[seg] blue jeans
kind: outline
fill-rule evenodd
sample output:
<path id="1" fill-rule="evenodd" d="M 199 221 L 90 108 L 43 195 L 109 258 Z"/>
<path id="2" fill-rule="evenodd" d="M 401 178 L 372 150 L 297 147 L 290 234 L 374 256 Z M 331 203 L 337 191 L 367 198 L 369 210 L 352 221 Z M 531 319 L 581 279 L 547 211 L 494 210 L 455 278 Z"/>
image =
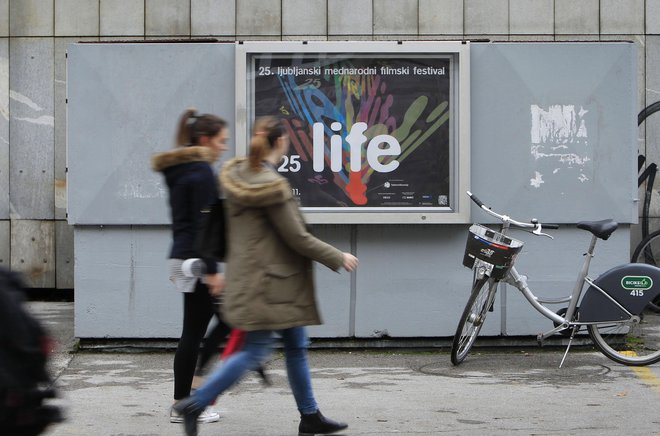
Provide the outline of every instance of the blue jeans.
<path id="1" fill-rule="evenodd" d="M 304 414 L 315 413 L 318 409 L 312 390 L 310 373 L 307 358 L 308 339 L 304 327 L 295 327 L 278 331 L 264 330 L 247 332 L 245 342 L 242 350 L 233 354 L 210 375 L 204 385 L 196 391 L 192 397 L 200 407 L 205 407 L 212 403 L 214 399 L 238 381 L 247 371 L 257 369 L 266 359 L 271 352 L 276 333 L 281 335 L 284 347 L 288 380 L 299 411 Z"/>

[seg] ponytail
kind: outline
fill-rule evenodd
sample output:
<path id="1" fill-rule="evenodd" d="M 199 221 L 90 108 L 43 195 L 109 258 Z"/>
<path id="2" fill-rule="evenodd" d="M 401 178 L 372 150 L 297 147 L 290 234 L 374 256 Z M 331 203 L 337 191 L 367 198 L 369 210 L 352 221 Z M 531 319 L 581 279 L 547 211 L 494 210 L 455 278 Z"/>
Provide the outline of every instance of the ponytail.
<path id="1" fill-rule="evenodd" d="M 260 134 L 253 135 L 250 145 L 249 150 L 249 168 L 254 171 L 261 169 L 261 164 L 265 159 L 272 148 L 265 134 L 258 133 Z"/>
<path id="2" fill-rule="evenodd" d="M 182 147 L 191 145 L 192 141 L 191 126 L 192 122 L 197 118 L 197 112 L 195 108 L 190 108 L 185 111 L 180 118 L 176 137 L 176 147 Z"/>
<path id="3" fill-rule="evenodd" d="M 200 137 L 205 136 L 213 137 L 228 125 L 222 118 L 209 114 L 198 115 L 196 109 L 190 108 L 183 113 L 179 121 L 176 139 L 176 146 L 179 147 L 198 145 Z"/>
<path id="4" fill-rule="evenodd" d="M 277 140 L 286 134 L 284 127 L 279 119 L 271 116 L 265 116 L 257 119 L 254 124 L 251 141 L 250 141 L 248 158 L 249 164 L 249 168 L 253 171 L 259 171 L 263 162 L 276 144 Z"/>

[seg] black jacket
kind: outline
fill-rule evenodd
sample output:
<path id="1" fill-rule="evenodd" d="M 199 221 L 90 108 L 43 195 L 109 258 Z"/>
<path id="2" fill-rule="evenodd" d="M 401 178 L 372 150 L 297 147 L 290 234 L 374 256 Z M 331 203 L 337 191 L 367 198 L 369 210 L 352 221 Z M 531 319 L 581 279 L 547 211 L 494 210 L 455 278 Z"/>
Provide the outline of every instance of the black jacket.
<path id="1" fill-rule="evenodd" d="M 216 160 L 215 153 L 209 147 L 191 146 L 175 149 L 167 152 L 155 154 L 152 158 L 152 168 L 164 174 L 169 191 L 169 200 L 171 215 L 173 240 L 169 258 L 184 259 L 200 257 L 195 248 L 195 239 L 201 223 L 202 211 L 217 200 L 218 196 L 217 178 L 210 164 Z M 216 262 L 212 259 L 204 259 L 207 274 L 213 274 L 217 272 Z"/>
<path id="2" fill-rule="evenodd" d="M 24 298 L 23 292 L 24 286 L 20 276 L 4 269 L 0 269 L 0 390 L 4 388 L 27 388 L 49 379 L 46 369 L 47 354 L 44 348 L 47 335 L 37 320 L 33 317 L 23 308 Z"/>

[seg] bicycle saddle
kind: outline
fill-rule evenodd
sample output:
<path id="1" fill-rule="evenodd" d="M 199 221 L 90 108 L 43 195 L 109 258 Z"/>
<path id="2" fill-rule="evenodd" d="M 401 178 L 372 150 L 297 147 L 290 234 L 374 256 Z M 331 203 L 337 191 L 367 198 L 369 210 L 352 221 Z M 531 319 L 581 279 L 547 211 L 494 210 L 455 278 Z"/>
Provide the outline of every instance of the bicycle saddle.
<path id="1" fill-rule="evenodd" d="M 602 239 L 607 240 L 611 235 L 618 227 L 618 223 L 611 219 L 605 219 L 607 220 L 593 221 L 582 221 L 577 223 L 577 228 L 589 231 L 597 237 Z"/>

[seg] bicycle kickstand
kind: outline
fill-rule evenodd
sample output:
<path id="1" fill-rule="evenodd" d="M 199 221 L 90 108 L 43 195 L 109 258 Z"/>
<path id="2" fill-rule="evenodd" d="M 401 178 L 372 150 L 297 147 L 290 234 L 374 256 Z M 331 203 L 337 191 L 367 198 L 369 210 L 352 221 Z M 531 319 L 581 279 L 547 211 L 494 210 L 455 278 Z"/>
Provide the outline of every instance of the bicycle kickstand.
<path id="1" fill-rule="evenodd" d="M 569 340 L 565 351 L 559 366 L 559 368 L 562 368 L 562 366 L 566 358 L 570 348 L 572 344 L 573 338 L 574 340 L 575 335 L 579 329 L 578 325 L 574 326 L 573 326 Z"/>

